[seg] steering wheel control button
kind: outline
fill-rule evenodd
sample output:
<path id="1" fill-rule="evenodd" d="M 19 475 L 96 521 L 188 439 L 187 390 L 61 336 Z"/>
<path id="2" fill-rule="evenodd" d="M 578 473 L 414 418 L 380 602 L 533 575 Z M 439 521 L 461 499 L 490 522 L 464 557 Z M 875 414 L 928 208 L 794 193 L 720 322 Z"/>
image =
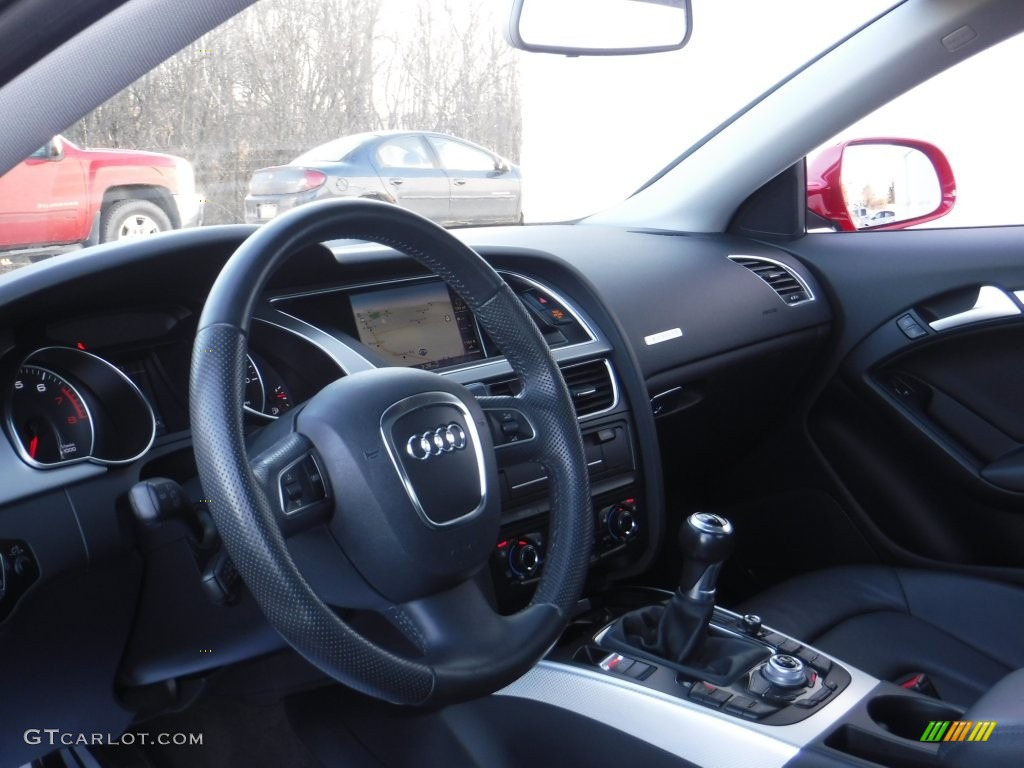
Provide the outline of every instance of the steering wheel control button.
<path id="1" fill-rule="evenodd" d="M 524 413 L 514 409 L 504 409 L 500 410 L 485 410 L 494 444 L 499 447 L 510 443 L 524 442 L 535 438 L 535 431 Z"/>
<path id="2" fill-rule="evenodd" d="M 764 678 L 774 685 L 784 688 L 804 687 L 807 683 L 807 672 L 804 663 L 797 657 L 787 654 L 774 654 L 762 668 L 761 673 Z"/>
<path id="3" fill-rule="evenodd" d="M 408 496 L 422 519 L 431 527 L 443 527 L 473 517 L 483 509 L 486 501 L 485 465 L 481 446 L 472 417 L 464 404 L 452 395 L 444 392 L 427 392 L 407 398 L 389 407 L 381 418 L 381 430 Z"/>
<path id="4" fill-rule="evenodd" d="M 285 515 L 293 515 L 308 508 L 315 506 L 327 498 L 326 488 L 321 471 L 316 459 L 311 453 L 291 463 L 280 472 L 278 480 L 281 508 Z"/>

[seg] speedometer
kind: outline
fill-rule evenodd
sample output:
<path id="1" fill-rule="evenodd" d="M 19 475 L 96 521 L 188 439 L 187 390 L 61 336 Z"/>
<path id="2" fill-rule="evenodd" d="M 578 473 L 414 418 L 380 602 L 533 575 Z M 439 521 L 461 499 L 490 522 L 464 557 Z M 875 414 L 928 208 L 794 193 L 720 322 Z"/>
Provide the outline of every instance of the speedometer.
<path id="1" fill-rule="evenodd" d="M 20 448 L 27 458 L 36 464 L 48 465 L 71 461 L 90 456 L 93 449 L 94 429 L 91 415 L 80 393 L 68 380 L 48 369 L 34 365 L 22 365 L 18 370 L 13 386 L 10 416 L 12 429 L 16 436 Z"/>
<path id="2" fill-rule="evenodd" d="M 276 419 L 292 407 L 292 399 L 288 388 L 281 377 L 263 358 L 246 355 L 247 361 L 244 383 L 244 409 L 251 414 L 268 419 Z"/>

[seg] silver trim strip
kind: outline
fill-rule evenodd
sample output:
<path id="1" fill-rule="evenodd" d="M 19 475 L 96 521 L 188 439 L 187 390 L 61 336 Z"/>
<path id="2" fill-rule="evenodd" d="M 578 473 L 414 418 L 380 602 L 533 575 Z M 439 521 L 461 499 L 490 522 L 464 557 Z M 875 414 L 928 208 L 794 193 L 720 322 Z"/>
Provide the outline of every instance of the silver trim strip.
<path id="1" fill-rule="evenodd" d="M 368 359 L 364 357 L 351 347 L 333 336 L 313 325 L 271 306 L 260 304 L 255 309 L 252 319 L 278 328 L 300 338 L 324 352 L 338 367 L 342 374 L 349 374 L 365 370 L 371 370 L 377 367 Z"/>
<path id="2" fill-rule="evenodd" d="M 970 309 L 932 321 L 928 324 L 934 331 L 941 331 L 985 320 L 1016 316 L 1021 314 L 1020 308 L 1006 292 L 996 286 L 986 285 L 979 288 L 975 305 Z"/>
<path id="3" fill-rule="evenodd" d="M 628 679 L 544 659 L 521 678 L 494 694 L 534 700 L 572 711 L 607 726 L 615 728 L 705 768 L 781 768 L 802 749 L 835 725 L 848 711 L 872 691 L 878 683 L 876 679 L 843 663 L 852 676 L 851 684 L 826 706 L 805 720 L 789 726 L 770 726 L 747 721 L 647 687 Z"/>
<path id="4" fill-rule="evenodd" d="M 486 467 L 480 437 L 474 418 L 466 406 L 456 396 L 440 391 L 432 391 L 418 394 L 405 398 L 389 406 L 381 415 L 380 424 L 381 435 L 391 461 L 412 504 L 420 518 L 429 526 L 435 528 L 447 528 L 478 516 L 486 506 L 488 498 Z M 396 421 L 404 415 L 424 407 L 438 404 L 451 405 L 461 413 L 465 421 L 465 429 L 469 434 L 472 445 L 478 473 L 480 500 L 477 506 L 469 512 L 451 520 L 443 522 L 436 522 L 427 515 L 410 478 L 400 458 L 400 452 L 404 450 L 404 445 L 400 446 L 395 443 L 392 436 L 392 429 Z"/>
<path id="5" fill-rule="evenodd" d="M 807 298 L 800 301 L 791 303 L 786 301 L 780 294 L 776 293 L 780 300 L 787 306 L 795 306 L 816 300 L 816 297 L 804 278 L 791 266 L 779 261 L 767 257 L 741 254 L 731 254 L 726 257 L 735 263 L 737 259 L 746 259 L 763 262 L 774 265 L 784 270 L 796 280 L 807 294 Z M 770 287 L 773 287 L 765 280 L 748 268 L 744 267 Z M 736 265 L 743 267 L 744 265 L 738 264 Z"/>

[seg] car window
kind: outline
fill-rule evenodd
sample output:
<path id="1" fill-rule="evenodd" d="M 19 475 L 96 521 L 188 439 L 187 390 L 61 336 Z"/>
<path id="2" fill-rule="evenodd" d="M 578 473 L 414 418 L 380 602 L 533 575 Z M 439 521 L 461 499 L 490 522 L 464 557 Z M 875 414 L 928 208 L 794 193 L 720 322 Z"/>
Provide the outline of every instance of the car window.
<path id="1" fill-rule="evenodd" d="M 457 141 L 432 136 L 427 138 L 440 157 L 442 165 L 445 169 L 468 171 L 495 171 L 495 158 L 485 152 Z"/>
<path id="2" fill-rule="evenodd" d="M 416 136 L 407 136 L 391 139 L 381 144 L 377 151 L 377 158 L 383 168 L 411 168 L 428 169 L 434 167 L 420 138 Z"/>
<path id="3" fill-rule="evenodd" d="M 0 272 L 112 237 L 126 220 L 144 221 L 144 230 L 267 221 L 292 207 L 329 194 L 393 199 L 404 205 L 426 204 L 412 185 L 375 187 L 368 180 L 378 168 L 433 168 L 438 154 L 452 170 L 490 172 L 496 158 L 507 158 L 520 172 L 501 176 L 511 201 L 502 213 L 483 213 L 496 202 L 473 206 L 479 218 L 437 210 L 423 214 L 446 226 L 555 221 L 584 217 L 622 201 L 716 127 L 803 62 L 891 4 L 893 0 L 824 5 L 818 0 L 735 0 L 701 5 L 693 40 L 680 52 L 597 60 L 519 53 L 505 43 L 510 0 L 260 0 L 179 52 L 63 131 L 71 163 L 33 163 L 33 176 L 0 178 Z M 112 212 L 114 197 L 90 187 L 94 174 L 63 178 L 56 187 L 44 174 L 70 173 L 100 160 L 118 166 L 117 186 L 129 189 L 161 187 L 156 198 L 130 200 Z M 449 137 L 435 152 L 417 140 L 389 139 L 381 155 L 357 151 L 362 140 L 391 131 L 416 131 Z M 326 164 L 353 163 L 346 176 Z M 791 20 L 814 16 L 813 26 L 794 25 Z M 141 167 L 135 152 L 146 152 L 153 161 Z"/>
<path id="4" fill-rule="evenodd" d="M 317 162 L 340 162 L 346 159 L 348 155 L 370 139 L 370 135 L 358 134 L 357 135 L 344 137 L 318 146 L 296 157 L 291 163 L 298 165 Z"/>
<path id="5" fill-rule="evenodd" d="M 1024 205 L 1020 205 L 1019 180 L 1024 172 L 1024 151 L 1019 138 L 1024 131 L 1024 106 L 1007 92 L 1006 77 L 1024 68 L 1024 35 L 1015 36 L 974 56 L 941 73 L 860 120 L 831 139 L 818 151 L 842 141 L 871 137 L 898 137 L 926 141 L 938 147 L 948 159 L 956 184 L 955 204 L 946 216 L 907 228 L 937 228 L 1018 225 L 1024 223 Z M 865 204 L 866 214 L 857 220 L 873 225 L 893 219 L 901 211 L 892 209 L 890 189 L 893 173 L 878 177 L 872 185 L 857 183 L 857 190 L 847 190 L 847 201 L 854 216 L 860 213 L 859 204 Z"/>

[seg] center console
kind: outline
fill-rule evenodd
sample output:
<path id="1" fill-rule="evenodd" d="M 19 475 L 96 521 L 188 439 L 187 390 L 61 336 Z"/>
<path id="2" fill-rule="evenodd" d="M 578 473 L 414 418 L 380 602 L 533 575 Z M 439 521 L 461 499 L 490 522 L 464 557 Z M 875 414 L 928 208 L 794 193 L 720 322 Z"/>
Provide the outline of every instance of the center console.
<path id="1" fill-rule="evenodd" d="M 762 624 L 760 616 L 738 614 L 714 605 L 717 572 L 731 549 L 731 525 L 722 517 L 699 512 L 684 523 L 679 537 L 685 563 L 678 591 L 631 588 L 608 591 L 572 624 L 564 639 L 532 671 L 499 693 L 568 709 L 701 766 L 888 766 L 896 768 L 939 766 L 939 743 L 922 738 L 930 723 L 963 720 L 961 708 L 874 678 L 813 647 Z"/>

